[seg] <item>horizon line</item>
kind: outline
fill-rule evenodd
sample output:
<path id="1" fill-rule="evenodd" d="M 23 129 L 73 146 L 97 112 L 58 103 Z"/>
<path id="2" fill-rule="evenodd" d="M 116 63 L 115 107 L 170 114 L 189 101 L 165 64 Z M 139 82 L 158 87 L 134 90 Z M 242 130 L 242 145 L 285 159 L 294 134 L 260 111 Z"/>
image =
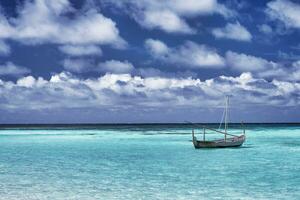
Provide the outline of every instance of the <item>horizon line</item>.
<path id="1" fill-rule="evenodd" d="M 133 122 L 123 123 L 125 122 L 119 123 L 109 122 L 107 123 L 0 123 L 0 127 L 3 126 L 20 126 L 25 125 L 23 126 L 38 125 L 42 125 L 40 126 L 49 125 L 56 125 L 60 126 L 67 125 L 190 125 L 190 123 L 180 122 Z M 245 124 L 300 124 L 300 122 L 242 122 Z M 193 124 L 220 124 L 220 122 L 193 122 Z M 241 124 L 241 122 L 228 122 L 228 124 Z"/>

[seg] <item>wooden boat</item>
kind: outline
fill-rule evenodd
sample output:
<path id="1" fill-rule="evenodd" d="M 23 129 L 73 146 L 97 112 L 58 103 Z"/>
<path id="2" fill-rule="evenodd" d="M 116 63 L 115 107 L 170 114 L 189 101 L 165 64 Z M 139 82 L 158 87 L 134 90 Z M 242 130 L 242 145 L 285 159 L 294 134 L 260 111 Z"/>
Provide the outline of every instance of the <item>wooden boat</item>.
<path id="1" fill-rule="evenodd" d="M 224 131 L 218 130 L 204 126 L 201 126 L 195 125 L 202 128 L 203 129 L 202 136 L 203 136 L 202 140 L 198 140 L 195 136 L 194 128 L 192 131 L 192 138 L 193 144 L 196 149 L 201 148 L 218 148 L 233 147 L 237 147 L 241 146 L 244 142 L 246 138 L 245 133 L 245 129 L 242 122 L 243 129 L 243 133 L 240 135 L 229 134 L 227 130 L 228 130 L 228 122 L 227 124 L 228 116 L 228 112 L 229 98 L 227 95 L 226 99 L 225 114 L 224 127 Z M 224 139 L 210 140 L 206 140 L 206 131 L 208 130 L 215 133 L 219 133 L 224 135 Z M 224 114 L 223 112 L 222 122 L 221 120 L 220 126 L 219 129 L 221 127 L 223 120 Z"/>

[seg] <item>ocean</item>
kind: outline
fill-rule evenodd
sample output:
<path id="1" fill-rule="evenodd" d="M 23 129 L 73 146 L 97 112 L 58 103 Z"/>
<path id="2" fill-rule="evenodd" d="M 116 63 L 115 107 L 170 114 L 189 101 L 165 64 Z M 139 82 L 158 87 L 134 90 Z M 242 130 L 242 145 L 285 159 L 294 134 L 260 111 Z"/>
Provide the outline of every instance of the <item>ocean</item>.
<path id="1" fill-rule="evenodd" d="M 0 127 L 0 199 L 6 200 L 23 199 L 35 199 L 39 200 L 50 199 L 153 199 L 240 199 L 300 199 L 300 124 L 246 124 L 246 141 L 242 147 L 236 148 L 212 149 L 194 149 L 191 140 L 191 126 L 183 124 L 139 124 L 135 125 L 125 124 L 105 125 L 13 125 Z M 233 125 L 234 132 L 238 132 L 237 125 Z M 196 130 L 197 134 L 202 130 Z"/>

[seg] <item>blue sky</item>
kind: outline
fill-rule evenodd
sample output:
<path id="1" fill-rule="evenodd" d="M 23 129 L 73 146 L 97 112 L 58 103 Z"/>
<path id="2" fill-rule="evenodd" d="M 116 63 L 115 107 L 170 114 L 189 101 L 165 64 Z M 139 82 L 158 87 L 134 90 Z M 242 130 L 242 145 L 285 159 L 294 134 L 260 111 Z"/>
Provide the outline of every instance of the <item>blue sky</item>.
<path id="1" fill-rule="evenodd" d="M 291 0 L 252 1 L 238 0 L 217 1 L 213 0 L 176 0 L 172 1 L 146 0 L 18 0 L 1 0 L 0 5 L 0 123 L 69 123 L 180 122 L 187 120 L 198 122 L 218 122 L 221 118 L 225 95 L 231 95 L 231 121 L 236 122 L 243 120 L 247 122 L 300 122 L 300 2 Z"/>

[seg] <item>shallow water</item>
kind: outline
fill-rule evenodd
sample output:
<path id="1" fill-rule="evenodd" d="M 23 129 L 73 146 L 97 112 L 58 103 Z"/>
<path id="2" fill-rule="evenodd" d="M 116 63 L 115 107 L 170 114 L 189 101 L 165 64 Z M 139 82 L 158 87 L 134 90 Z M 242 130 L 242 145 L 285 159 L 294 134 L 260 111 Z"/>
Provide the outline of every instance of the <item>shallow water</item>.
<path id="1" fill-rule="evenodd" d="M 191 141 L 191 127 L 176 125 L 127 126 L 94 127 L 81 129 L 64 128 L 52 129 L 45 128 L 25 129 L 10 129 L 0 130 L 0 199 L 144 199 L 300 199 L 300 126 L 290 125 L 275 126 L 251 125 L 246 132 L 248 141 L 240 148 L 194 150 Z"/>

